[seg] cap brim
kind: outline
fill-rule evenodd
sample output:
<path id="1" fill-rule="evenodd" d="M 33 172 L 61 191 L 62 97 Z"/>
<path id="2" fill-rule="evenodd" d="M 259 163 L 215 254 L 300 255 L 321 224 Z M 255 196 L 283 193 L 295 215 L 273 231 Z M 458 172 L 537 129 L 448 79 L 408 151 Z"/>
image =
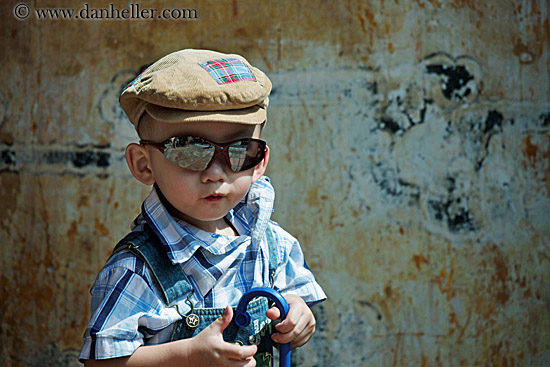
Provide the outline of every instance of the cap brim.
<path id="1" fill-rule="evenodd" d="M 256 125 L 262 124 L 265 121 L 267 116 L 266 109 L 259 106 L 254 106 L 242 109 L 214 111 L 194 111 L 177 109 L 164 107 L 148 103 L 145 107 L 145 111 L 156 120 L 169 123 L 196 122 L 205 122 L 209 121 Z"/>

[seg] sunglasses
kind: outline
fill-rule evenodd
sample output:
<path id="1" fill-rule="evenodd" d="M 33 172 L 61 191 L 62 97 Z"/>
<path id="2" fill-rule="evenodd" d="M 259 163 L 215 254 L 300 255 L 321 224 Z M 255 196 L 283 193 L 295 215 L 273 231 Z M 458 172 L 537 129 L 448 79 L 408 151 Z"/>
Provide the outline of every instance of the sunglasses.
<path id="1" fill-rule="evenodd" d="M 206 169 L 219 153 L 223 156 L 226 163 L 234 172 L 240 172 L 254 167 L 264 159 L 267 148 L 266 142 L 262 140 L 251 138 L 245 138 L 236 140 L 221 144 L 199 137 L 193 136 L 183 136 L 179 137 L 173 137 L 161 143 L 144 140 L 139 141 L 141 145 L 149 145 L 157 149 L 170 161 L 183 168 L 195 171 L 202 171 Z"/>

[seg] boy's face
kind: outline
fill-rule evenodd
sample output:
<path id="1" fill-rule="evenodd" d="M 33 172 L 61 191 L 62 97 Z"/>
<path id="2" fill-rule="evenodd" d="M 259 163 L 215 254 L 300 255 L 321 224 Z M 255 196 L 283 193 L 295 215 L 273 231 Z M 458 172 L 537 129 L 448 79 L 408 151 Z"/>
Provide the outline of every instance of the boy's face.
<path id="1" fill-rule="evenodd" d="M 255 167 L 241 172 L 235 172 L 230 169 L 221 154 L 214 157 L 212 161 L 204 171 L 195 171 L 183 168 L 168 160 L 157 148 L 148 145 L 142 146 L 132 143 L 127 149 L 127 159 L 133 174 L 137 179 L 146 184 L 156 183 L 165 197 L 176 212 L 172 214 L 199 228 L 212 232 L 224 225 L 224 217 L 234 206 L 238 204 L 247 193 L 251 184 L 261 177 L 267 165 L 268 157 L 268 150 L 265 159 Z M 259 138 L 260 132 L 260 125 L 249 125 L 218 122 L 176 123 L 165 123 L 154 120 L 146 113 L 141 122 L 147 125 L 146 134 L 141 138 L 155 142 L 162 142 L 172 137 L 187 136 L 197 136 L 220 144 L 243 138 Z M 132 168 L 131 159 L 128 155 L 138 156 L 138 163 L 134 166 L 139 172 Z"/>

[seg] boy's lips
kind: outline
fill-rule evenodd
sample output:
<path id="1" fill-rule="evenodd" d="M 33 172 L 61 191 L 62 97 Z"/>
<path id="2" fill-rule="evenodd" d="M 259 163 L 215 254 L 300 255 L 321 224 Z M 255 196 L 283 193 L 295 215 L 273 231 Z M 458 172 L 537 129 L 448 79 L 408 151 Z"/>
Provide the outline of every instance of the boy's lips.
<path id="1" fill-rule="evenodd" d="M 205 196 L 205 200 L 212 202 L 218 201 L 219 200 L 226 196 L 227 195 L 216 193 L 210 195 L 206 197 Z"/>

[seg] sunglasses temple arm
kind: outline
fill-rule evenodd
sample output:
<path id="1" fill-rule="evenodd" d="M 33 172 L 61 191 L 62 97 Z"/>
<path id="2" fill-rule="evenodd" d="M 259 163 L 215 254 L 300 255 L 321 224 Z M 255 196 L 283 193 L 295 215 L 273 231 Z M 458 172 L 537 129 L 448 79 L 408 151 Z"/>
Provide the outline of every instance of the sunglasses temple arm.
<path id="1" fill-rule="evenodd" d="M 148 145 L 152 146 L 162 151 L 162 153 L 165 149 L 166 148 L 164 144 L 160 143 L 156 143 L 148 140 L 141 140 L 140 139 L 139 144 L 143 146 Z"/>

